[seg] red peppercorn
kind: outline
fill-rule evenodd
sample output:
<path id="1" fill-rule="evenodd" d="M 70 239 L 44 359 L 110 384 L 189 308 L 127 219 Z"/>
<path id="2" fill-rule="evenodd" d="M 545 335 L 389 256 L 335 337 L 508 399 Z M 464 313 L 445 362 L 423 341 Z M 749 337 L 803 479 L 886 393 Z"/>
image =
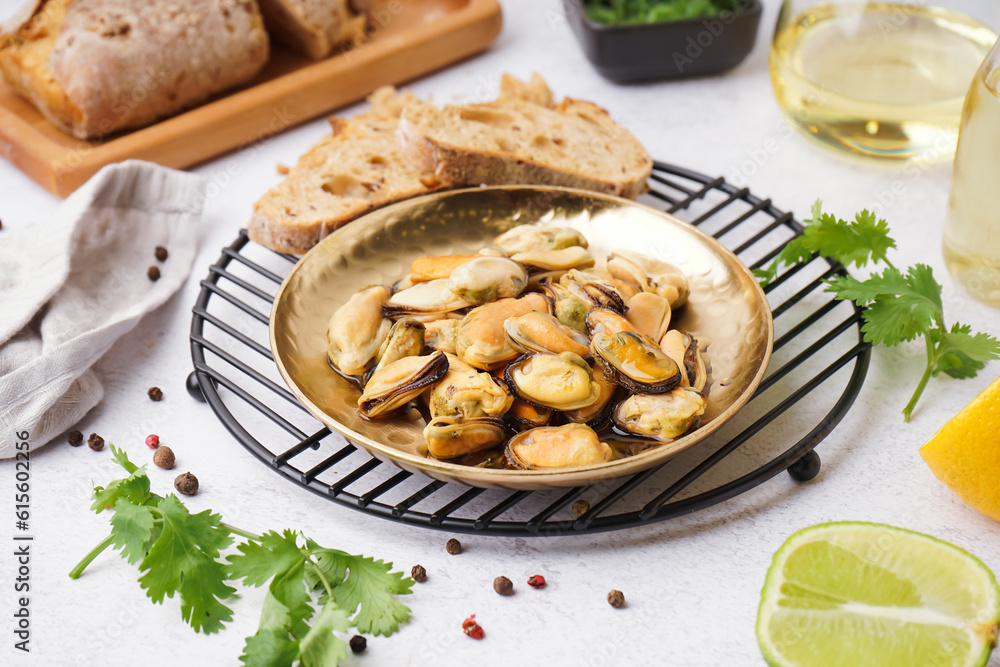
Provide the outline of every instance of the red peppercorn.
<path id="1" fill-rule="evenodd" d="M 545 578 L 541 575 L 532 575 L 527 581 L 528 585 L 536 589 L 546 587 L 546 582 Z"/>
<path id="2" fill-rule="evenodd" d="M 474 639 L 483 639 L 485 635 L 484 631 L 480 625 L 475 620 L 475 613 L 463 621 L 462 626 L 463 630 L 466 634 Z"/>
<path id="3" fill-rule="evenodd" d="M 152 449 L 156 449 L 159 445 L 159 439 L 158 435 L 152 434 L 147 436 L 145 440 L 145 444 Z"/>

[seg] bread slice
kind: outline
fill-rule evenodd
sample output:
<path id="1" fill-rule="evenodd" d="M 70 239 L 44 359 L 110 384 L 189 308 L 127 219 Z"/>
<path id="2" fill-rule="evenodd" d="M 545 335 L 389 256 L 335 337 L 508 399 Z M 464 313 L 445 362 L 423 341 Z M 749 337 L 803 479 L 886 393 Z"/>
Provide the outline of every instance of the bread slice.
<path id="1" fill-rule="evenodd" d="M 268 33 L 276 39 L 315 60 L 325 58 L 339 45 L 351 42 L 359 43 L 364 40 L 367 17 L 363 12 L 356 11 L 348 0 L 258 0 Z"/>
<path id="2" fill-rule="evenodd" d="M 413 95 L 387 87 L 377 90 L 369 99 L 373 109 L 350 120 L 330 118 L 333 131 L 303 155 L 280 184 L 266 193 L 255 205 L 247 231 L 252 240 L 276 251 L 295 254 L 304 253 L 339 226 L 376 207 L 445 187 L 430 173 L 422 172 L 403 157 L 395 139 L 399 116 L 404 106 L 421 104 Z"/>
<path id="3" fill-rule="evenodd" d="M 575 187 L 633 198 L 646 191 L 653 164 L 649 154 L 629 132 L 611 120 L 605 110 L 592 103 L 566 98 L 556 105 L 540 77 L 526 84 L 509 77 L 497 101 L 477 104 L 445 106 L 442 110 L 426 104 L 406 107 L 399 122 L 398 139 L 404 154 L 417 168 L 432 173 L 441 182 L 472 184 L 533 184 Z"/>

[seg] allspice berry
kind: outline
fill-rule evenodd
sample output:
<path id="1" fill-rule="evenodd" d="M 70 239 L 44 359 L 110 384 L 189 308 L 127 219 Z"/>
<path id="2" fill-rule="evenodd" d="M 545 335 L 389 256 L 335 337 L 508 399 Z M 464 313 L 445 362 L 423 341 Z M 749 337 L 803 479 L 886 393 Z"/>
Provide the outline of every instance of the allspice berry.
<path id="1" fill-rule="evenodd" d="M 447 541 L 446 546 L 446 551 L 450 554 L 455 555 L 461 553 L 462 549 L 461 543 L 456 538 L 452 538 Z"/>
<path id="2" fill-rule="evenodd" d="M 591 503 L 583 499 L 581 499 L 574 502 L 571 507 L 573 512 L 575 516 L 579 517 L 591 510 Z"/>
<path id="3" fill-rule="evenodd" d="M 158 387 L 155 386 L 148 389 L 147 394 L 150 399 L 155 402 L 162 400 L 163 396 L 162 390 Z"/>
<path id="4" fill-rule="evenodd" d="M 82 445 L 83 441 L 83 434 L 78 430 L 71 430 L 67 436 L 67 440 L 70 445 L 74 447 L 78 447 Z"/>
<path id="5" fill-rule="evenodd" d="M 175 478 L 174 487 L 180 493 L 186 495 L 194 495 L 198 492 L 199 484 L 197 479 L 191 472 L 185 472 Z"/>
<path id="6" fill-rule="evenodd" d="M 95 433 L 91 433 L 88 439 L 88 446 L 94 451 L 99 451 L 103 449 L 105 442 L 102 437 Z"/>
<path id="7" fill-rule="evenodd" d="M 513 594 L 514 591 L 512 581 L 504 576 L 500 576 L 494 579 L 493 587 L 496 592 L 501 595 L 506 596 Z"/>
<path id="8" fill-rule="evenodd" d="M 424 567 L 418 564 L 414 566 L 411 570 L 411 576 L 417 583 L 422 583 L 426 580 L 427 576 L 426 571 Z"/>
<path id="9" fill-rule="evenodd" d="M 161 276 L 159 268 L 154 265 L 148 268 L 147 272 L 147 276 L 149 280 L 154 282 L 158 280 Z"/>
<path id="10" fill-rule="evenodd" d="M 175 456 L 169 446 L 160 446 L 155 451 L 153 457 L 154 464 L 160 468 L 165 469 L 173 469 L 175 465 Z"/>
<path id="11" fill-rule="evenodd" d="M 354 654 L 358 654 L 364 652 L 367 647 L 367 642 L 366 638 L 360 635 L 354 635 L 349 641 L 349 646 Z"/>
<path id="12" fill-rule="evenodd" d="M 615 608 L 620 608 L 625 606 L 625 600 L 624 596 L 622 592 L 618 590 L 613 590 L 608 593 L 607 600 L 610 605 Z"/>
<path id="13" fill-rule="evenodd" d="M 162 262 L 166 260 L 168 256 L 168 252 L 166 248 L 162 246 L 156 246 L 154 252 L 155 257 L 158 261 Z"/>

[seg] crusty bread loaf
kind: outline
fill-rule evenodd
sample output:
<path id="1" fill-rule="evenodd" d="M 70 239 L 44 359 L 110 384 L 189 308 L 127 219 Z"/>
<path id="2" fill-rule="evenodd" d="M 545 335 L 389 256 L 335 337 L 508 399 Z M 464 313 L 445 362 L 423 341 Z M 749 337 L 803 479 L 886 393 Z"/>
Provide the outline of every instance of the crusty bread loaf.
<path id="1" fill-rule="evenodd" d="M 376 207 L 431 191 L 444 186 L 429 173 L 422 172 L 403 157 L 395 140 L 398 117 L 404 106 L 416 103 L 416 98 L 408 93 L 398 93 L 390 88 L 383 88 L 371 95 L 372 109 L 351 119 L 330 118 L 333 131 L 301 157 L 284 180 L 265 194 L 255 205 L 248 232 L 252 240 L 280 252 L 303 253 L 342 224 Z"/>
<path id="2" fill-rule="evenodd" d="M 605 110 L 592 103 L 567 98 L 554 106 L 543 82 L 539 79 L 528 84 L 510 80 L 497 101 L 478 104 L 445 106 L 443 110 L 427 105 L 409 107 L 402 113 L 398 130 L 398 140 L 407 158 L 422 170 L 431 172 L 442 182 L 473 184 L 509 184 L 518 183 L 569 186 L 633 198 L 647 190 L 646 181 L 652 170 L 652 160 L 640 143 L 626 130 L 611 120 Z"/>
<path id="3" fill-rule="evenodd" d="M 363 12 L 356 11 L 348 0 L 259 0 L 260 6 L 268 32 L 275 39 L 316 60 L 326 58 L 337 46 L 347 43 L 360 43 L 364 38 L 367 18 Z"/>
<path id="4" fill-rule="evenodd" d="M 252 78 L 264 66 L 269 52 L 267 36 L 255 0 L 175 0 L 169 3 L 126 0 L 36 0 L 20 10 L 0 31 L 0 70 L 13 89 L 31 101 L 52 123 L 80 138 L 101 137 L 117 130 L 140 126 L 201 101 L 212 94 Z"/>

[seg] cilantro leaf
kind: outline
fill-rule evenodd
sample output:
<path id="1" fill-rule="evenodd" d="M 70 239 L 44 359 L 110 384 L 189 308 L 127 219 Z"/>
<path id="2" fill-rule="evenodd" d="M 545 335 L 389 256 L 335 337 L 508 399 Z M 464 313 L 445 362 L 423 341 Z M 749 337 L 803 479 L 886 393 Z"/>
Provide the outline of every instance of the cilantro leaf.
<path id="1" fill-rule="evenodd" d="M 111 519 L 112 529 L 113 546 L 121 550 L 121 554 L 130 564 L 134 564 L 145 558 L 154 539 L 154 533 L 158 537 L 160 530 L 154 526 L 154 510 L 147 506 L 133 504 L 126 498 L 120 498 L 114 505 L 114 513 Z"/>
<path id="2" fill-rule="evenodd" d="M 119 499 L 123 499 L 132 504 L 139 505 L 147 504 L 151 497 L 150 490 L 150 483 L 145 471 L 145 465 L 136 469 L 126 478 L 110 482 L 107 487 L 96 486 L 93 493 L 94 501 L 90 509 L 99 514 L 108 508 L 115 505 Z"/>
<path id="3" fill-rule="evenodd" d="M 299 643 L 289 638 L 287 632 L 281 632 L 260 630 L 258 633 L 248 638 L 242 655 L 239 659 L 248 667 L 291 667 L 299 654 Z"/>
<path id="4" fill-rule="evenodd" d="M 909 268 L 906 274 L 895 268 L 888 268 L 881 274 L 874 274 L 864 281 L 860 281 L 850 276 L 842 276 L 830 281 L 825 291 L 832 292 L 840 299 L 853 301 L 860 306 L 868 306 L 863 315 L 865 323 L 862 328 L 867 342 L 880 343 L 893 346 L 928 332 L 943 319 L 943 308 L 941 298 L 941 288 L 934 278 L 930 267 L 922 263 Z"/>
<path id="5" fill-rule="evenodd" d="M 130 474 L 135 473 L 139 468 L 129 460 L 124 450 L 125 449 L 118 448 L 113 444 L 109 443 L 109 448 L 112 454 L 113 459 Z"/>
<path id="6" fill-rule="evenodd" d="M 227 559 L 230 563 L 230 579 L 243 579 L 246 585 L 261 586 L 278 573 L 289 569 L 297 563 L 302 563 L 305 557 L 296 544 L 296 533 L 287 529 L 281 534 L 271 531 L 262 534 L 260 544 L 249 542 L 241 544 L 237 547 L 241 554 L 228 556 Z"/>
<path id="7" fill-rule="evenodd" d="M 959 379 L 975 377 L 988 361 L 1000 358 L 1000 341 L 984 333 L 971 334 L 971 326 L 955 323 L 950 331 L 935 331 L 934 338 L 936 363 L 932 371 L 934 376 L 944 373 L 954 378 Z"/>
<path id="8" fill-rule="evenodd" d="M 370 558 L 349 555 L 342 551 L 322 548 L 311 540 L 307 540 L 307 546 L 316 559 L 313 566 L 323 574 L 333 589 L 333 598 L 339 607 L 351 614 L 358 610 L 352 621 L 359 631 L 379 635 L 389 635 L 396 631 L 400 624 L 409 620 L 410 609 L 391 596 L 410 593 L 413 581 L 398 572 L 391 572 L 392 564 Z M 318 587 L 319 577 L 313 574 L 309 581 L 313 587 Z"/>
<path id="9" fill-rule="evenodd" d="M 220 516 L 207 510 L 194 515 L 171 493 L 160 502 L 157 510 L 162 517 L 162 531 L 139 566 L 145 574 L 140 577 L 139 583 L 155 603 L 162 603 L 164 597 L 171 597 L 180 592 L 182 616 L 195 630 L 210 634 L 222 628 L 224 622 L 232 619 L 232 611 L 219 601 L 233 596 L 236 590 L 225 584 L 226 567 L 218 560 L 219 550 L 230 545 L 232 541 L 230 532 L 220 526 Z"/>
<path id="10" fill-rule="evenodd" d="M 350 623 L 347 613 L 333 604 L 328 602 L 321 610 L 308 633 L 302 638 L 299 644 L 301 667 L 331 667 L 337 665 L 346 656 L 345 643 L 335 635 L 333 631 L 345 631 L 349 629 Z"/>

